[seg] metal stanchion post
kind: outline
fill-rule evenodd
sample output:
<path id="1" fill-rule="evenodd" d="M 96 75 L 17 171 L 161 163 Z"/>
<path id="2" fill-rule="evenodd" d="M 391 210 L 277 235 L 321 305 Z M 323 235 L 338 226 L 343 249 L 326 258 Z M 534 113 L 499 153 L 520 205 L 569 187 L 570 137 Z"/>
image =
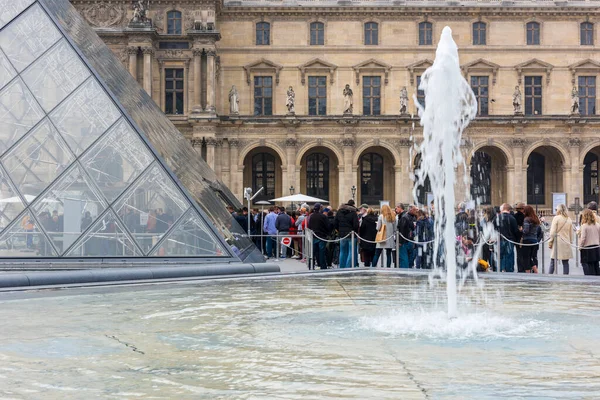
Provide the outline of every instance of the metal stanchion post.
<path id="1" fill-rule="evenodd" d="M 558 241 L 557 243 L 558 235 L 558 231 L 554 236 L 553 250 L 554 254 L 554 274 L 558 274 Z"/>
<path id="2" fill-rule="evenodd" d="M 280 258 L 280 245 L 279 236 L 278 233 L 275 237 L 276 243 L 276 254 L 274 262 L 275 261 L 280 261 L 279 256 Z"/>
<path id="3" fill-rule="evenodd" d="M 544 246 L 545 246 L 544 240 L 542 237 L 542 243 L 540 243 L 540 247 L 542 251 L 542 255 L 541 260 L 542 258 L 541 269 L 543 275 L 545 271 L 545 250 Z"/>
<path id="4" fill-rule="evenodd" d="M 397 232 L 395 235 L 395 243 L 396 255 L 395 264 L 395 268 L 399 268 L 400 267 L 399 262 L 399 249 L 400 251 L 399 244 L 399 235 Z"/>
<path id="5" fill-rule="evenodd" d="M 349 268 L 354 268 L 355 266 L 355 243 L 354 238 L 355 240 L 354 231 L 351 231 L 351 236 L 350 234 L 351 242 L 351 267 Z"/>
<path id="6" fill-rule="evenodd" d="M 497 244 L 498 242 L 497 257 L 498 262 L 497 269 L 497 273 L 501 273 L 501 260 L 502 262 L 501 255 L 502 254 L 501 249 L 502 245 L 501 244 L 503 239 L 501 235 L 498 235 L 498 239 Z"/>

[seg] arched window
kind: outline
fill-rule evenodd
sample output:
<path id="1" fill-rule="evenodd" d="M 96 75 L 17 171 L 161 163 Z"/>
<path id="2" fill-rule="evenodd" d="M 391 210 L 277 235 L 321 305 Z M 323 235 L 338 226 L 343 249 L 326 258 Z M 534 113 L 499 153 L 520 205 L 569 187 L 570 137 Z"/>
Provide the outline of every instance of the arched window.
<path id="1" fill-rule="evenodd" d="M 527 177 L 527 204 L 544 204 L 545 200 L 545 157 L 541 154 L 537 152 L 532 152 L 528 158 Z"/>
<path id="2" fill-rule="evenodd" d="M 600 190 L 598 176 L 598 156 L 591 152 L 586 155 L 584 159 L 583 180 L 584 203 L 586 204 L 592 201 L 598 201 L 598 196 L 600 195 L 596 191 Z"/>
<path id="3" fill-rule="evenodd" d="M 593 35 L 593 23 L 589 22 L 584 22 L 580 24 L 580 44 L 583 45 L 592 45 L 594 44 Z"/>
<path id="4" fill-rule="evenodd" d="M 174 10 L 167 13 L 167 34 L 171 34 L 182 35 L 182 13 L 178 11 Z"/>
<path id="5" fill-rule="evenodd" d="M 369 22 L 364 24 L 364 44 L 367 45 L 378 45 L 378 24 L 375 22 Z"/>
<path id="6" fill-rule="evenodd" d="M 256 24 L 256 45 L 269 45 L 270 43 L 270 23 L 266 22 L 260 22 Z"/>
<path id="7" fill-rule="evenodd" d="M 473 24 L 473 45 L 486 45 L 486 29 L 487 27 L 485 22 L 476 22 L 474 23 Z"/>
<path id="8" fill-rule="evenodd" d="M 432 23 L 428 22 L 423 22 L 419 23 L 419 45 L 432 45 Z"/>
<path id="9" fill-rule="evenodd" d="M 324 45 L 324 24 L 320 22 L 314 22 L 310 24 L 310 45 Z"/>
<path id="10" fill-rule="evenodd" d="M 268 200 L 275 197 L 275 157 L 274 155 L 264 152 L 263 153 L 259 153 L 253 156 L 252 161 L 252 184 L 253 192 L 258 191 L 262 186 L 265 189 L 255 199 L 256 201 L 263 200 Z"/>
<path id="11" fill-rule="evenodd" d="M 361 157 L 360 162 L 361 171 L 360 172 L 361 196 L 361 203 L 372 204 L 378 204 L 379 200 L 383 200 L 383 174 L 384 172 L 383 157 L 376 153 L 366 153 Z"/>
<path id="12" fill-rule="evenodd" d="M 329 200 L 329 158 L 326 154 L 320 153 L 313 153 L 306 157 L 306 177 L 307 195 Z"/>
<path id="13" fill-rule="evenodd" d="M 471 180 L 471 190 L 470 190 L 472 199 L 481 204 L 491 204 L 491 193 L 492 187 L 491 183 L 492 163 L 492 159 L 490 155 L 484 152 L 475 152 L 471 161 L 471 170 L 470 174 Z"/>
<path id="14" fill-rule="evenodd" d="M 540 43 L 540 24 L 537 22 L 535 22 L 531 21 L 533 22 L 528 22 L 526 26 L 527 36 L 527 45 L 539 45 Z"/>
<path id="15" fill-rule="evenodd" d="M 424 179 L 424 185 L 419 185 L 416 190 L 416 194 L 417 200 L 420 205 L 430 206 L 427 201 L 427 194 L 432 192 L 430 180 L 428 176 Z M 415 175 L 416 179 L 419 179 L 420 175 L 421 155 L 417 154 L 415 161 Z"/>

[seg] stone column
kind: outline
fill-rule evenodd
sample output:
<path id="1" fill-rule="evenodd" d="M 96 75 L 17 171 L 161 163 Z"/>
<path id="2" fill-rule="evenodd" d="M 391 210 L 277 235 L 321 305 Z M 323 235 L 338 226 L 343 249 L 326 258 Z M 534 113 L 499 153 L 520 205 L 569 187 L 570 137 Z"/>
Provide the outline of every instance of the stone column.
<path id="1" fill-rule="evenodd" d="M 143 47 L 142 50 L 144 57 L 143 81 L 143 87 L 150 97 L 152 97 L 152 57 L 155 50 L 151 47 Z"/>
<path id="2" fill-rule="evenodd" d="M 238 163 L 240 163 L 239 156 L 239 144 L 240 144 L 238 139 L 229 139 L 229 154 L 230 182 L 229 187 L 234 194 L 241 193 L 242 190 L 241 187 L 243 183 L 243 175 L 239 173 L 238 167 Z"/>
<path id="3" fill-rule="evenodd" d="M 567 192 L 567 200 L 570 204 L 574 202 L 574 197 L 579 196 L 580 198 L 583 196 L 582 185 L 582 172 L 583 166 L 580 162 L 580 140 L 574 138 L 568 140 L 568 144 L 569 148 L 571 165 L 570 166 L 570 173 L 568 178 L 569 184 L 565 184 L 565 192 Z M 580 202 L 584 202 L 582 198 Z"/>
<path id="4" fill-rule="evenodd" d="M 190 59 L 188 59 L 184 61 L 184 109 L 183 111 L 184 115 L 188 115 L 189 107 L 189 98 L 188 94 L 189 92 L 189 69 Z M 162 90 L 161 93 L 161 97 L 164 97 L 162 93 Z M 161 79 L 161 86 L 162 84 L 162 77 Z"/>
<path id="5" fill-rule="evenodd" d="M 343 170 L 340 168 L 340 176 L 339 199 L 340 203 L 345 203 L 351 198 L 352 194 L 351 189 L 353 185 L 357 186 L 357 195 L 355 200 L 358 204 L 360 201 L 358 197 L 359 192 L 357 182 L 358 184 L 358 167 L 354 168 L 353 161 L 355 141 L 352 137 L 345 137 L 342 142 L 343 146 Z"/>
<path id="6" fill-rule="evenodd" d="M 394 194 L 394 198 L 390 201 L 393 201 L 394 205 L 398 202 L 400 202 L 402 198 L 402 186 L 403 170 L 402 165 L 395 165 L 394 168 L 394 189 L 395 187 Z"/>
<path id="7" fill-rule="evenodd" d="M 134 46 L 128 46 L 127 50 L 129 57 L 129 71 L 133 78 L 137 80 L 137 61 L 138 47 Z"/>
<path id="8" fill-rule="evenodd" d="M 306 193 L 300 186 L 299 180 L 296 175 L 296 159 L 297 143 L 297 139 L 293 136 L 288 136 L 286 143 L 286 152 L 287 176 L 283 176 L 283 184 L 284 189 L 288 189 L 292 184 L 295 188 L 297 193 L 301 192 Z"/>
<path id="9" fill-rule="evenodd" d="M 159 99 L 160 97 L 159 105 L 162 111 L 165 112 L 165 86 L 164 79 L 165 81 L 164 74 L 164 60 L 158 60 L 159 70 L 159 75 L 160 79 L 159 84 Z"/>
<path id="10" fill-rule="evenodd" d="M 194 61 L 193 68 L 193 78 L 194 84 L 192 114 L 198 114 L 202 112 L 201 97 L 201 64 L 202 48 L 194 48 L 192 52 Z"/>
<path id="11" fill-rule="evenodd" d="M 513 139 L 511 143 L 513 150 L 514 165 L 513 180 L 514 196 L 513 202 L 527 202 L 526 183 L 526 177 L 527 166 L 523 164 L 523 148 L 525 144 L 525 140 L 521 139 Z"/>
<path id="12" fill-rule="evenodd" d="M 207 147 L 206 155 L 206 161 L 209 166 L 214 170 L 215 168 L 215 150 L 217 145 L 217 141 L 216 138 L 212 137 L 208 137 L 207 139 L 206 137 L 206 149 Z"/>
<path id="13" fill-rule="evenodd" d="M 221 146 L 219 147 L 220 152 L 217 163 L 218 165 L 217 171 L 220 171 L 221 178 L 223 182 L 227 187 L 231 187 L 230 174 L 230 170 L 231 164 L 229 163 L 230 155 L 230 147 L 228 141 L 223 141 Z"/>
<path id="14" fill-rule="evenodd" d="M 207 94 L 206 107 L 205 111 L 212 114 L 216 113 L 215 100 L 216 82 L 215 71 L 216 73 L 215 67 L 216 49 L 211 49 L 207 51 Z"/>
<path id="15" fill-rule="evenodd" d="M 506 167 L 507 175 L 507 180 L 506 184 L 507 192 L 507 196 L 506 201 L 509 203 L 514 205 L 517 201 L 522 201 L 517 199 L 517 195 L 514 188 L 515 182 L 515 169 L 514 165 L 509 165 Z"/>
<path id="16" fill-rule="evenodd" d="M 403 165 L 401 166 L 399 187 L 396 188 L 397 197 L 396 202 L 411 203 L 413 202 L 412 195 L 412 190 L 414 183 L 410 176 L 412 167 L 412 160 L 410 152 L 410 148 L 411 142 L 407 139 L 400 141 L 400 156 L 403 161 Z"/>

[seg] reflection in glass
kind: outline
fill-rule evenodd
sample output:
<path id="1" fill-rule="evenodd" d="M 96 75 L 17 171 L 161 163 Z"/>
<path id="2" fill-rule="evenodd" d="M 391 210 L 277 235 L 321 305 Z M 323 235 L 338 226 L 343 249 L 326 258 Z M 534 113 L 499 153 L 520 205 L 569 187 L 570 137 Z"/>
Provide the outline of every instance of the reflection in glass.
<path id="1" fill-rule="evenodd" d="M 86 149 L 120 117 L 120 113 L 95 79 L 91 78 L 79 88 L 49 115 L 55 125 L 74 153 L 78 156 Z"/>
<path id="2" fill-rule="evenodd" d="M 122 119 L 93 146 L 82 158 L 81 162 L 88 173 L 110 202 L 114 201 L 124 190 L 132 182 L 149 166 L 153 159 L 146 146 L 139 138 L 126 121 Z"/>
<path id="3" fill-rule="evenodd" d="M 44 114 L 32 95 L 20 79 L 16 79 L 0 92 L 0 153 L 3 153 L 19 139 L 32 127 L 43 118 Z"/>
<path id="4" fill-rule="evenodd" d="M 0 29 L 9 22 L 15 17 L 29 6 L 35 0 L 7 0 L 1 2 L 0 9 Z"/>
<path id="5" fill-rule="evenodd" d="M 39 5 L 37 3 L 3 29 L 0 33 L 0 46 L 15 67 L 19 72 L 23 70 L 52 45 L 60 39 L 61 35 L 53 23 Z"/>
<path id="6" fill-rule="evenodd" d="M 111 210 L 106 214 L 97 220 L 93 227 L 88 231 L 82 239 L 66 256 L 71 257 L 121 257 L 142 256 L 139 250 L 132 240 L 126 232 L 121 223 L 115 216 Z M 90 216 L 84 216 L 84 222 L 90 225 L 92 221 L 91 215 Z"/>
<path id="7" fill-rule="evenodd" d="M 45 110 L 49 112 L 89 76 L 89 72 L 69 44 L 63 39 L 35 62 L 22 74 L 23 79 L 34 95 Z"/>
<path id="8" fill-rule="evenodd" d="M 186 256 L 190 257 L 205 256 L 221 256 L 226 254 L 219 242 L 214 236 L 210 230 L 197 214 L 195 210 L 190 210 L 187 214 L 169 234 L 165 239 L 157 248 L 152 251 L 151 255 L 159 257 L 164 256 Z"/>
<path id="9" fill-rule="evenodd" d="M 16 72 L 2 51 L 0 49 L 0 89 L 2 88 L 11 80 L 16 76 Z"/>
<path id="10" fill-rule="evenodd" d="M 0 231 L 1 231 L 10 224 L 19 213 L 23 211 L 24 205 L 21 197 L 19 197 L 17 192 L 13 187 L 9 179 L 7 179 L 6 174 L 1 168 L 0 171 Z"/>
<path id="11" fill-rule="evenodd" d="M 189 204 L 180 191 L 174 184 L 171 178 L 155 163 L 143 176 L 128 189 L 114 207 L 120 217 L 125 223 L 126 227 L 145 253 L 149 251 L 169 228 L 179 219 L 185 210 L 189 209 Z"/>
<path id="12" fill-rule="evenodd" d="M 25 197 L 26 202 L 30 202 L 58 177 L 74 160 L 73 156 L 65 142 L 47 118 L 34 129 L 16 146 L 3 157 L 2 161 L 9 175 L 19 190 Z"/>
<path id="13" fill-rule="evenodd" d="M 81 232 L 91 224 L 106 207 L 104 202 L 82 172 L 77 163 L 68 172 L 55 182 L 43 196 L 36 199 L 32 206 L 42 225 L 43 229 L 61 254 L 79 237 Z"/>
<path id="14" fill-rule="evenodd" d="M 50 243 L 32 217 L 29 210 L 19 217 L 17 221 L 7 229 L 0 235 L 0 257 L 15 257 L 19 258 L 30 257 L 53 257 L 58 256 Z"/>

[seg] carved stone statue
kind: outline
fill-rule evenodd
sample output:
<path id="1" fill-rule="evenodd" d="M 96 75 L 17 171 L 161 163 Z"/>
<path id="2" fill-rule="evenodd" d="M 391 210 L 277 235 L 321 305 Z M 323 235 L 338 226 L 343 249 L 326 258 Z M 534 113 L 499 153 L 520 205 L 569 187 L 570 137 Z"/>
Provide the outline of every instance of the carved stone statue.
<path id="1" fill-rule="evenodd" d="M 513 94 L 513 100 L 514 114 L 523 114 L 522 110 L 522 106 L 521 97 L 520 87 L 518 85 L 516 86 L 515 87 L 515 91 Z"/>
<path id="2" fill-rule="evenodd" d="M 148 0 L 148 4 L 144 4 L 144 0 L 134 0 L 132 5 L 133 11 L 133 17 L 130 22 L 134 24 L 144 24 L 148 22 L 147 13 L 149 6 L 149 0 Z"/>
<path id="3" fill-rule="evenodd" d="M 295 114 L 295 93 L 292 86 L 289 86 L 288 90 L 287 91 L 286 106 L 288 110 L 288 114 Z"/>
<path id="4" fill-rule="evenodd" d="M 344 90 L 343 89 L 344 103 L 344 109 L 343 113 L 346 114 L 352 114 L 353 112 L 353 92 L 349 84 L 346 84 Z"/>
<path id="5" fill-rule="evenodd" d="M 230 110 L 230 114 L 233 115 L 238 115 L 239 113 L 239 98 L 237 89 L 235 85 L 233 85 L 229 93 Z"/>
<path id="6" fill-rule="evenodd" d="M 574 86 L 571 95 L 572 99 L 571 114 L 579 114 L 579 101 L 580 103 L 578 92 L 578 88 Z"/>
<path id="7" fill-rule="evenodd" d="M 401 88 L 400 95 L 400 114 L 407 114 L 408 102 L 408 95 L 406 87 L 405 86 Z"/>

